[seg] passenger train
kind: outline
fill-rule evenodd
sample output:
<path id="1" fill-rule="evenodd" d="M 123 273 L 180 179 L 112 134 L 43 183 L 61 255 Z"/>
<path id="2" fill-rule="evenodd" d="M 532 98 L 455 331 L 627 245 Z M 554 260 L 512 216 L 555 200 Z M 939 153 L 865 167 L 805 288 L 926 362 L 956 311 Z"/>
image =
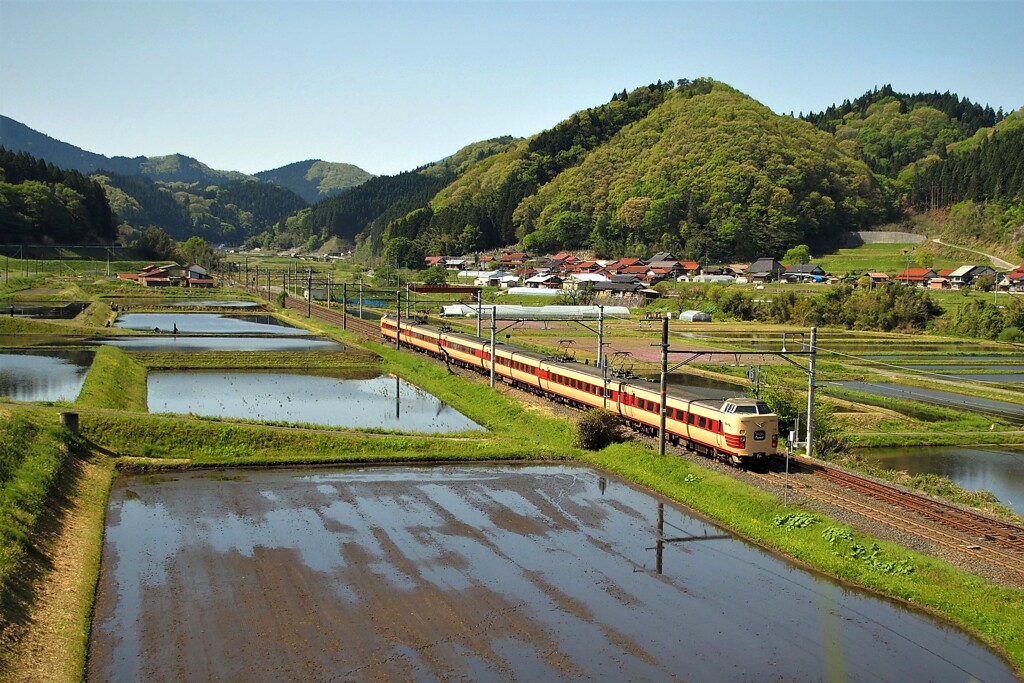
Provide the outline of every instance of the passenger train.
<path id="1" fill-rule="evenodd" d="M 599 367 L 556 359 L 499 342 L 493 355 L 496 359 L 495 376 L 512 385 L 579 408 L 605 408 L 618 414 L 639 431 L 656 436 L 660 427 L 660 389 L 642 380 L 607 377 Z M 666 437 L 671 443 L 741 466 L 778 454 L 779 434 L 778 418 L 763 401 L 746 397 L 737 397 L 721 400 L 692 398 L 671 387 L 666 398 Z M 381 317 L 380 325 L 382 336 L 394 343 L 400 329 L 400 343 L 457 365 L 490 373 L 492 356 L 490 341 L 405 319 L 399 325 L 394 315 Z"/>

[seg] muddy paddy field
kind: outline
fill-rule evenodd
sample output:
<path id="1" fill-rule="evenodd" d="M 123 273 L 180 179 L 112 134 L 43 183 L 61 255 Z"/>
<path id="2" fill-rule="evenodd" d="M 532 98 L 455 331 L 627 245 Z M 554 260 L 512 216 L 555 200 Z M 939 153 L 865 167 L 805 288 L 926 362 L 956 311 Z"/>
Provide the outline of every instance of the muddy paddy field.
<path id="1" fill-rule="evenodd" d="M 722 532 L 719 528 L 651 494 L 585 467 L 479 465 L 291 470 L 238 470 L 126 476 L 116 481 L 110 497 L 103 564 L 90 646 L 88 681 L 235 680 L 263 681 L 622 680 L 860 680 L 1007 681 L 1015 678 L 1003 661 L 962 633 L 905 607 L 820 578 Z"/>

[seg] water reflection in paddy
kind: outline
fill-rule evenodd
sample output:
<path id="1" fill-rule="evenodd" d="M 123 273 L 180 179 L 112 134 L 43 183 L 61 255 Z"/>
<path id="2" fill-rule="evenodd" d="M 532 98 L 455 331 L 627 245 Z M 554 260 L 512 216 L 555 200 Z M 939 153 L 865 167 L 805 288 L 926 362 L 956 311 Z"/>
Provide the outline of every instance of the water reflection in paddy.
<path id="1" fill-rule="evenodd" d="M 90 350 L 69 350 L 54 350 L 6 351 L 0 354 L 0 395 L 19 401 L 74 401 L 78 396 L 95 353 Z"/>
<path id="2" fill-rule="evenodd" d="M 168 334 L 176 327 L 180 333 L 247 334 L 293 335 L 309 335 L 307 330 L 291 327 L 268 314 L 258 315 L 229 315 L 210 313 L 127 313 L 119 316 L 114 327 L 137 330 L 159 330 Z"/>
<path id="3" fill-rule="evenodd" d="M 886 383 L 874 383 L 854 381 L 825 382 L 822 386 L 834 386 L 881 396 L 914 400 L 929 404 L 960 409 L 964 409 L 1017 425 L 1024 424 L 1024 405 L 1001 401 L 970 396 L 937 390 Z"/>
<path id="4" fill-rule="evenodd" d="M 1024 516 L 1024 448 L 1005 447 L 987 448 L 952 446 L 936 447 L 888 448 L 867 449 L 861 452 L 863 457 L 883 468 L 906 471 L 912 475 L 928 473 L 944 476 L 967 490 L 989 490 L 1005 505 Z"/>
<path id="5" fill-rule="evenodd" d="M 532 680 L 559 681 L 688 680 L 1012 681 L 1014 676 L 1004 663 L 970 637 L 923 614 L 808 573 L 644 492 L 595 471 L 572 467 L 461 467 L 195 473 L 120 478 L 111 491 L 102 570 L 89 657 L 89 680 L 142 680 L 146 671 L 167 670 L 182 678 L 270 681 L 286 670 L 297 680 Z"/>
<path id="6" fill-rule="evenodd" d="M 373 428 L 428 433 L 480 430 L 480 426 L 432 395 L 398 378 L 382 376 L 371 379 L 351 379 L 282 372 L 229 372 L 192 371 L 188 372 L 152 372 L 148 378 L 148 404 L 150 412 L 190 414 L 274 422 L 313 424 L 332 427 Z"/>
<path id="7" fill-rule="evenodd" d="M 170 307 L 236 308 L 256 308 L 261 305 L 257 302 L 245 300 L 179 300 L 162 302 L 158 305 Z"/>
<path id="8" fill-rule="evenodd" d="M 127 351 L 310 351 L 314 350 L 327 351 L 342 351 L 346 349 L 345 345 L 328 339 L 316 338 L 309 336 L 296 336 L 286 337 L 269 335 L 263 336 L 233 337 L 218 337 L 210 336 L 194 337 L 178 335 L 153 336 L 95 340 L 97 343 L 116 346 Z"/>

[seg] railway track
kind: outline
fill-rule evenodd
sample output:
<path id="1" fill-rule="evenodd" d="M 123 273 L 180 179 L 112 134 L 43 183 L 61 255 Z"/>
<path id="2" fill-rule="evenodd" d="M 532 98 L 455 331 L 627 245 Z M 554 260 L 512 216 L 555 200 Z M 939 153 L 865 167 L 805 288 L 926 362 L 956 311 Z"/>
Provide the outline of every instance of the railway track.
<path id="1" fill-rule="evenodd" d="M 307 304 L 306 300 L 290 296 L 285 301 L 286 308 L 304 313 L 308 310 L 311 318 L 330 324 L 370 339 L 380 339 L 380 328 L 378 322 L 364 320 L 350 314 L 344 314 L 339 310 L 326 307 L 315 303 Z"/>
<path id="2" fill-rule="evenodd" d="M 1020 581 L 1024 576 L 1024 563 L 1018 553 L 988 544 L 984 546 L 967 542 L 954 531 L 945 531 L 941 528 L 918 521 L 886 506 L 870 505 L 863 500 L 843 493 L 802 483 L 796 483 L 791 479 L 788 484 L 791 490 L 796 490 L 802 495 L 853 513 L 881 524 L 895 528 L 927 540 L 935 545 L 995 566 Z M 774 472 L 764 474 L 751 472 L 752 476 L 784 488 L 788 483 L 783 474 Z"/>
<path id="3" fill-rule="evenodd" d="M 871 497 L 916 513 L 926 518 L 975 537 L 986 542 L 1017 553 L 1018 561 L 1024 563 L 1024 527 L 994 519 L 984 515 L 914 493 L 901 490 L 887 484 L 818 463 L 806 462 L 797 459 L 798 466 L 829 481 Z"/>

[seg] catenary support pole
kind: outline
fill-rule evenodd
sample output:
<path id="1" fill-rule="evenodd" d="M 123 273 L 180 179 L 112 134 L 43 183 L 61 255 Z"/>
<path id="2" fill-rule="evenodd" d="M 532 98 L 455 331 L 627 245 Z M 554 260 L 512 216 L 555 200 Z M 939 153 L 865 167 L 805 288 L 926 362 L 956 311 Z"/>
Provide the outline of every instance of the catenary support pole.
<path id="1" fill-rule="evenodd" d="M 808 393 L 807 418 L 806 439 L 806 457 L 811 458 L 814 428 L 814 405 L 816 370 L 816 327 L 812 327 L 810 331 L 810 343 Z"/>
<path id="2" fill-rule="evenodd" d="M 659 455 L 665 456 L 666 450 L 666 409 L 667 387 L 668 363 L 669 333 L 669 319 L 666 317 L 662 319 L 661 362 L 660 387 L 659 398 L 660 402 L 659 411 L 660 416 L 659 427 Z"/>
<path id="3" fill-rule="evenodd" d="M 397 297 L 396 306 L 396 333 L 395 348 L 400 350 L 401 324 L 401 289 L 396 292 Z"/>
<path id="4" fill-rule="evenodd" d="M 492 304 L 491 313 L 490 340 L 490 387 L 493 388 L 495 383 L 495 375 L 496 353 L 495 345 L 496 325 L 496 306 Z"/>

